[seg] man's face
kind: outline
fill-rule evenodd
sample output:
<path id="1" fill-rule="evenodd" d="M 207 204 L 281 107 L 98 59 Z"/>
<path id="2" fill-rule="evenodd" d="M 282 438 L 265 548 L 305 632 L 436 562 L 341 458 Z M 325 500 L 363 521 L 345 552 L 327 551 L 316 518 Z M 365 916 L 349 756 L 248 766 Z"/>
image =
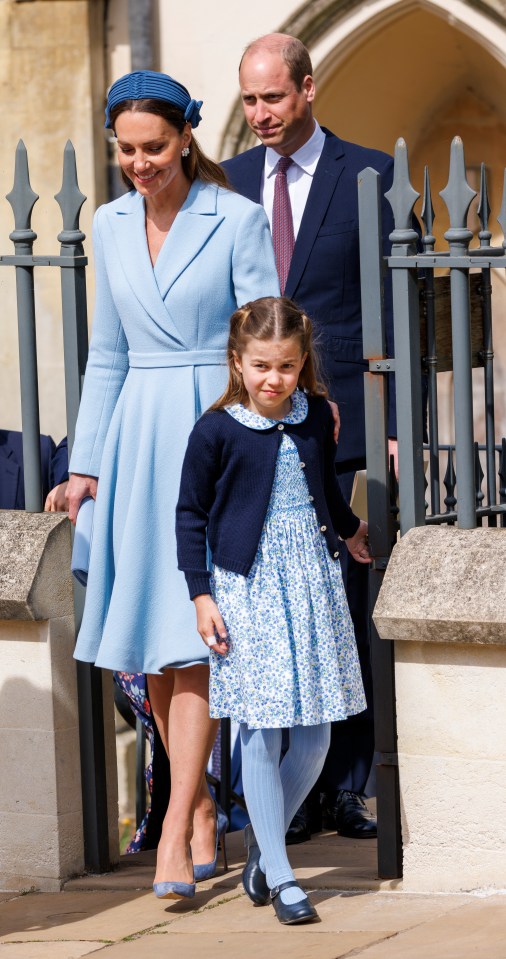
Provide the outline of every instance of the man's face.
<path id="1" fill-rule="evenodd" d="M 246 120 L 249 126 L 265 146 L 270 146 L 281 155 L 290 156 L 300 148 L 312 135 L 314 128 L 311 105 L 314 98 L 315 88 L 312 77 L 305 76 L 301 91 L 297 89 L 280 54 L 267 51 L 260 51 L 245 55 L 240 70 L 240 86 Z"/>

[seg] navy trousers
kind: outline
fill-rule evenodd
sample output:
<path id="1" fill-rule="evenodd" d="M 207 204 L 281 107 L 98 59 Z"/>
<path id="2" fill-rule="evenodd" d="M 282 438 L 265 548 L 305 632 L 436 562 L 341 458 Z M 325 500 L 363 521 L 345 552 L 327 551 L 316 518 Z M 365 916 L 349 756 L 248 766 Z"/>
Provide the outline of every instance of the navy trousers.
<path id="1" fill-rule="evenodd" d="M 370 624 L 368 586 L 369 566 L 354 561 L 343 542 L 340 559 L 345 589 L 355 632 L 367 704 L 367 710 L 346 720 L 332 723 L 330 748 L 320 777 L 312 792 L 312 799 L 321 791 L 332 795 L 339 789 L 345 789 L 360 794 L 364 794 L 373 759 L 374 749 L 373 695 L 370 650 Z M 338 476 L 339 481 L 344 497 L 350 502 L 355 472 L 349 472 Z"/>

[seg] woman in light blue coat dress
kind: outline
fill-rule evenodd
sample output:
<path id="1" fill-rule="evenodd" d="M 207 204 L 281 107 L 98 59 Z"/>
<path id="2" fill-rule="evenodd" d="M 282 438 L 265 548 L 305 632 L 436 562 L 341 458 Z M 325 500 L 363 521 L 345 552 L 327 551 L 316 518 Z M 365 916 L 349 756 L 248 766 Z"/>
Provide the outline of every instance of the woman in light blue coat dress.
<path id="1" fill-rule="evenodd" d="M 215 811 L 203 776 L 218 724 L 209 718 L 207 655 L 195 627 L 193 608 L 176 561 L 175 514 L 182 462 L 189 434 L 197 418 L 222 393 L 227 379 L 226 352 L 229 316 L 243 302 L 279 291 L 268 222 L 261 207 L 226 189 L 224 171 L 202 154 L 191 134 L 198 122 L 200 106 L 176 80 L 149 70 L 121 77 L 110 89 L 105 121 L 117 136 L 119 164 L 130 193 L 98 209 L 94 222 L 96 300 L 92 338 L 70 468 L 68 495 L 73 522 L 83 496 L 96 497 L 93 534 L 85 609 L 75 657 L 113 670 L 147 673 L 151 707 L 171 763 L 172 792 L 158 851 L 155 892 L 162 897 L 191 896 L 194 891 L 193 860 L 196 876 L 213 872 L 217 843 Z"/>

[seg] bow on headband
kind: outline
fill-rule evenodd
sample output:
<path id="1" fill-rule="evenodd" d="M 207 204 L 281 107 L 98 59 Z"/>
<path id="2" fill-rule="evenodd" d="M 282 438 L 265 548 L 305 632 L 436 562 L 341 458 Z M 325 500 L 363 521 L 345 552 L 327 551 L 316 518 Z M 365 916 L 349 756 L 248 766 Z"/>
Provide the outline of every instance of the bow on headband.
<path id="1" fill-rule="evenodd" d="M 203 101 L 192 99 L 184 86 L 166 74 L 145 70 L 128 73 L 113 83 L 109 90 L 105 114 L 105 128 L 111 128 L 110 114 L 112 109 L 119 104 L 127 100 L 152 99 L 160 99 L 172 104 L 182 110 L 185 120 L 191 123 L 192 128 L 197 127 L 201 119 L 200 110 Z"/>

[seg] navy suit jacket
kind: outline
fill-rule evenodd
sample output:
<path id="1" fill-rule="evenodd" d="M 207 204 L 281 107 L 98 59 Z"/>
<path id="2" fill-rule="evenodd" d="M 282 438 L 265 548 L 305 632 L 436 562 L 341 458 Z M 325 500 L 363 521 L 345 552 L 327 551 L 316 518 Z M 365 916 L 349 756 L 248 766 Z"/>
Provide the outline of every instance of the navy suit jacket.
<path id="1" fill-rule="evenodd" d="M 22 437 L 21 432 L 0 429 L 0 509 L 24 509 L 25 505 L 23 460 Z M 68 478 L 67 464 L 66 441 L 59 458 L 53 439 L 46 435 L 40 435 L 43 501 L 54 486 Z M 58 449 L 62 448 L 63 440 Z"/>
<path id="2" fill-rule="evenodd" d="M 363 374 L 369 367 L 363 359 L 358 218 L 358 195 L 357 176 L 366 166 L 376 169 L 381 174 L 382 216 L 384 254 L 390 251 L 389 235 L 394 228 L 392 211 L 383 194 L 392 186 L 393 159 L 384 153 L 343 141 L 324 128 L 326 140 L 316 169 L 293 253 L 285 294 L 305 310 L 314 322 L 323 372 L 332 398 L 338 403 L 341 416 L 341 427 L 336 460 L 338 472 L 365 467 L 365 427 Z M 259 146 L 222 163 L 229 181 L 238 192 L 259 203 L 266 147 Z M 385 289 L 385 311 L 388 355 L 393 355 L 393 328 L 390 292 Z M 389 391 L 389 435 L 396 436 L 394 385 Z"/>

